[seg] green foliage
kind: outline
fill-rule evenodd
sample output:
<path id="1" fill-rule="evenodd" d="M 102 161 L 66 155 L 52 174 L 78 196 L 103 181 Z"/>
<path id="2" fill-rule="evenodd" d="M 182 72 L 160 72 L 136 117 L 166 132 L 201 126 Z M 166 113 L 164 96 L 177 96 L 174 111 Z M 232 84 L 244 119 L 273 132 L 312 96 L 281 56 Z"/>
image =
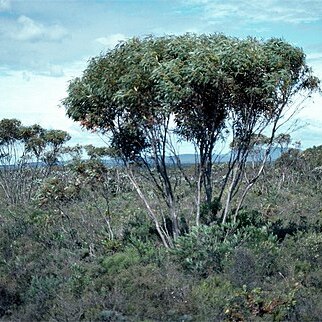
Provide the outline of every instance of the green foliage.
<path id="1" fill-rule="evenodd" d="M 107 274 L 112 275 L 116 275 L 122 271 L 122 270 L 127 269 L 132 266 L 134 266 L 139 263 L 139 256 L 137 252 L 134 248 L 126 248 L 125 251 L 109 256 L 102 261 L 102 266 Z"/>
<path id="2" fill-rule="evenodd" d="M 259 228 L 255 226 L 242 226 L 230 224 L 215 224 L 211 226 L 202 226 L 194 227 L 187 235 L 179 237 L 175 244 L 175 248 L 172 251 L 177 261 L 181 264 L 183 268 L 189 271 L 202 276 L 207 276 L 210 274 L 222 272 L 225 262 L 230 254 L 239 246 L 260 247 L 258 246 L 266 243 L 274 245 L 276 238 L 270 234 L 265 226 Z"/>
<path id="3" fill-rule="evenodd" d="M 277 243 L 271 240 L 258 241 L 254 244 L 249 242 L 245 245 L 241 244 L 232 251 L 225 265 L 225 271 L 228 279 L 234 286 L 241 287 L 246 286 L 250 288 L 262 287 L 274 281 L 280 277 L 280 267 L 278 259 L 281 254 Z"/>
<path id="4" fill-rule="evenodd" d="M 112 283 L 109 287 L 108 293 L 113 295 L 112 304 L 115 311 L 124 313 L 123 315 L 131 317 L 130 320 L 142 320 L 147 319 L 169 321 L 186 320 L 186 315 L 190 310 L 187 296 L 189 292 L 189 286 L 183 279 L 182 275 L 169 263 L 164 267 L 160 268 L 153 264 L 139 264 L 133 265 L 118 272 L 117 276 L 112 276 Z"/>
<path id="5" fill-rule="evenodd" d="M 314 146 L 311 148 L 306 149 L 302 154 L 302 157 L 305 163 L 309 164 L 310 168 L 313 169 L 317 167 L 322 167 L 322 145 L 318 146 Z"/>
<path id="6" fill-rule="evenodd" d="M 229 299 L 228 306 L 225 312 L 228 319 L 233 320 L 242 320 L 261 319 L 266 320 L 267 319 L 275 321 L 285 321 L 288 312 L 293 306 L 295 302 L 294 295 L 297 289 L 296 287 L 285 291 L 284 295 L 276 294 L 271 294 L 259 288 L 261 287 L 250 289 L 244 286 L 241 290 L 235 291 L 234 296 Z"/>
<path id="7" fill-rule="evenodd" d="M 111 239 L 102 233 L 101 218 L 99 212 L 90 212 L 87 220 L 86 213 L 91 208 L 85 204 L 98 203 L 97 199 L 86 199 L 90 193 L 81 193 L 78 199 L 71 198 L 63 207 L 69 218 L 60 218 L 60 214 L 50 209 L 31 208 L 3 210 L 0 228 L 0 266 L 1 318 L 9 320 L 47 320 L 53 317 L 57 320 L 115 320 L 124 321 L 147 320 L 178 321 L 207 321 L 210 317 L 215 320 L 239 321 L 260 320 L 287 321 L 302 320 L 315 321 L 319 318 L 321 297 L 321 244 L 319 214 L 307 219 L 299 217 L 297 222 L 282 217 L 271 224 L 274 218 L 267 219 L 259 210 L 251 210 L 250 206 L 241 210 L 236 223 L 217 224 L 195 227 L 187 234 L 178 238 L 174 249 L 169 252 L 161 246 L 154 228 L 134 202 L 135 196 L 126 191 L 122 196 L 115 196 L 111 205 L 111 217 L 117 208 L 117 218 L 122 218 L 123 222 L 117 222 L 117 226 L 111 221 L 112 228 L 119 227 L 120 231 Z M 286 227 L 293 230 L 277 241 L 278 234 Z M 267 196 L 264 189 L 256 201 L 264 202 Z M 96 187 L 100 190 L 105 181 L 97 180 Z M 64 168 L 66 176 L 70 179 L 70 169 Z M 84 178 L 91 177 L 84 166 Z"/>
<path id="8" fill-rule="evenodd" d="M 225 241 L 225 227 L 215 225 L 217 226 L 205 226 L 193 227 L 187 235 L 179 237 L 176 242 L 175 247 L 172 251 L 176 259 L 182 266 L 185 269 L 196 274 L 206 276 L 214 272 L 220 272 L 222 268 L 222 261 L 224 260 L 225 256 L 230 249 L 230 243 Z"/>
<path id="9" fill-rule="evenodd" d="M 282 167 L 288 168 L 290 169 L 294 169 L 298 170 L 303 168 L 303 162 L 300 156 L 301 156 L 301 152 L 299 149 L 291 148 L 290 148 L 279 157 L 276 161 L 276 165 Z"/>
<path id="10" fill-rule="evenodd" d="M 0 141 L 1 145 L 8 144 L 9 144 L 17 140 L 21 139 L 21 130 L 20 132 L 21 127 L 21 123 L 19 120 L 15 119 L 2 119 L 0 122 Z"/>
<path id="11" fill-rule="evenodd" d="M 236 224 L 237 228 L 250 227 L 254 227 L 261 228 L 267 226 L 269 223 L 264 219 L 263 214 L 258 211 L 254 210 L 251 210 L 243 209 L 239 211 Z"/>
<path id="12" fill-rule="evenodd" d="M 293 257 L 297 258 L 298 263 L 306 263 L 311 267 L 318 268 L 322 264 L 322 260 L 321 256 L 322 252 L 322 238 L 321 233 L 315 233 L 309 232 L 311 233 L 299 233 L 294 236 L 289 238 L 283 243 L 283 247 L 288 250 L 288 254 L 292 254 Z"/>
<path id="13" fill-rule="evenodd" d="M 13 160 L 16 164 L 20 158 L 25 159 L 26 157 L 25 153 L 29 154 L 27 160 L 35 161 L 43 161 L 49 165 L 50 165 L 56 162 L 59 155 L 59 150 L 70 138 L 67 132 L 59 130 L 47 130 L 36 124 L 28 127 L 22 125 L 21 122 L 15 119 L 2 119 L 0 122 L 0 129 L 1 127 L 0 138 L 0 159 L 3 163 L 7 160 Z M 20 151 L 20 155 L 13 155 L 12 150 L 10 155 L 3 152 L 11 146 L 11 149 L 19 143 L 26 152 Z"/>
<path id="14" fill-rule="evenodd" d="M 196 320 L 203 320 L 211 316 L 215 320 L 224 320 L 226 317 L 227 307 L 227 303 L 234 293 L 234 289 L 230 282 L 226 280 L 220 275 L 213 275 L 203 280 L 199 283 L 193 286 L 191 293 L 192 301 L 194 306 L 193 308 Z"/>
<path id="15" fill-rule="evenodd" d="M 153 241 L 157 241 L 159 239 L 155 228 L 144 214 L 141 214 L 129 220 L 127 224 L 124 228 L 123 237 L 124 242 L 127 243 L 132 243 L 136 241 L 136 240 L 141 241 L 145 243 Z"/>
<path id="16" fill-rule="evenodd" d="M 322 315 L 321 308 L 322 299 L 321 288 L 318 288 L 303 288 L 298 291 L 295 298 L 296 304 L 292 310 L 288 314 L 288 321 L 318 321 Z"/>
<path id="17" fill-rule="evenodd" d="M 159 243 L 159 237 L 156 230 L 149 220 L 141 214 L 128 222 L 124 228 L 123 237 L 123 243 L 130 246 L 135 248 L 138 253 L 140 257 L 140 261 L 149 263 L 151 262 L 158 263 L 160 266 L 165 259 L 165 250 L 155 246 Z"/>
<path id="18" fill-rule="evenodd" d="M 245 285 L 239 288 L 234 287 L 230 282 L 226 280 L 221 276 L 216 275 L 206 279 L 194 287 L 191 294 L 194 300 L 196 315 L 196 320 L 204 320 L 211 316 L 214 320 L 223 321 L 248 321 L 252 320 L 261 321 L 271 320 L 276 321 L 285 321 L 288 313 L 293 306 L 295 302 L 294 298 L 297 288 L 295 287 L 285 290 L 285 294 L 276 293 L 276 294 L 266 291 L 259 287 L 253 288 L 249 288 Z"/>
<path id="19" fill-rule="evenodd" d="M 200 220 L 202 224 L 207 225 L 217 221 L 218 219 L 217 215 L 220 209 L 222 208 L 219 198 L 215 198 L 211 201 L 210 205 L 209 203 L 205 203 L 201 206 L 200 213 Z"/>
<path id="20" fill-rule="evenodd" d="M 81 185 L 81 182 L 75 180 L 70 175 L 67 182 L 62 177 L 54 176 L 44 180 L 41 187 L 38 192 L 37 199 L 41 205 L 48 204 L 46 203 L 52 204 L 53 202 L 57 202 L 66 203 L 77 200 L 79 197 Z"/>
<path id="21" fill-rule="evenodd" d="M 311 148 L 309 148 L 303 151 L 296 149 L 292 148 L 287 150 L 276 160 L 276 164 L 280 167 L 288 168 L 288 170 L 295 170 L 299 172 L 303 175 L 305 173 L 309 175 L 315 176 L 317 179 L 321 178 L 322 156 L 322 146 L 314 146 Z M 312 173 L 308 173 L 309 170 Z"/>
<path id="22" fill-rule="evenodd" d="M 61 281 L 59 277 L 53 276 L 33 276 L 30 282 L 27 292 L 25 293 L 25 297 L 24 301 L 27 308 L 25 315 L 31 320 L 37 320 L 48 319 L 49 317 L 48 313 L 49 313 L 52 302 L 59 288 Z"/>

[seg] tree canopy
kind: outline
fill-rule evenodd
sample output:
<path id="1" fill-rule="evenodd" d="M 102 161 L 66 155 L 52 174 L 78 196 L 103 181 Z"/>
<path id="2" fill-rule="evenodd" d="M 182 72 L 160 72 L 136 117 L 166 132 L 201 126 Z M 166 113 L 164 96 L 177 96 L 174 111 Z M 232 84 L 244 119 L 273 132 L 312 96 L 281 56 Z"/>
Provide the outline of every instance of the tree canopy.
<path id="1" fill-rule="evenodd" d="M 188 34 L 181 36 L 150 37 L 142 39 L 136 38 L 119 44 L 116 48 L 91 60 L 82 77 L 71 81 L 68 91 L 68 96 L 63 102 L 69 116 L 89 129 L 97 129 L 104 132 L 112 131 L 114 136 L 125 134 L 129 137 L 138 136 L 132 141 L 133 149 L 136 144 L 142 149 L 148 147 L 142 141 L 143 127 L 156 125 L 163 117 L 173 114 L 177 133 L 189 140 L 203 141 L 212 132 L 216 133 L 226 126 L 225 120 L 234 117 L 239 137 L 250 126 L 260 118 L 268 121 L 279 113 L 293 95 L 301 90 L 311 90 L 316 88 L 318 80 L 314 78 L 305 62 L 305 55 L 302 50 L 278 39 L 263 41 L 251 38 L 241 40 L 218 34 L 200 36 Z M 116 146 L 126 148 L 127 142 L 115 138 Z"/>

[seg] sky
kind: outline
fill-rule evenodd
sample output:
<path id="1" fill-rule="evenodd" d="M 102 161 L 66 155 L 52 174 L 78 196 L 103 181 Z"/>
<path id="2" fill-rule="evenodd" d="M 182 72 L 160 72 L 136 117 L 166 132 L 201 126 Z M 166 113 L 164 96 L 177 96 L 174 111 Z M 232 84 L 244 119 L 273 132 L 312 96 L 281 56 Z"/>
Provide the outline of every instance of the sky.
<path id="1" fill-rule="evenodd" d="M 0 0 L 0 118 L 17 118 L 25 125 L 39 124 L 44 128 L 65 130 L 72 135 L 71 144 L 87 144 L 102 145 L 103 143 L 96 134 L 87 133 L 76 123 L 66 117 L 60 101 L 67 95 L 66 91 L 69 81 L 83 73 L 89 59 L 112 48 L 120 41 L 136 36 L 152 35 L 157 36 L 182 34 L 189 32 L 200 34 L 220 33 L 241 38 L 251 36 L 263 39 L 277 37 L 303 49 L 307 56 L 307 64 L 312 67 L 314 74 L 322 80 L 322 0 L 160 0 Z M 292 134 L 293 140 L 300 140 L 303 148 L 322 144 L 322 95 L 316 94 L 306 101 L 300 113 L 296 116 L 300 123 L 299 129 Z M 182 153 L 188 153 L 188 146 Z"/>

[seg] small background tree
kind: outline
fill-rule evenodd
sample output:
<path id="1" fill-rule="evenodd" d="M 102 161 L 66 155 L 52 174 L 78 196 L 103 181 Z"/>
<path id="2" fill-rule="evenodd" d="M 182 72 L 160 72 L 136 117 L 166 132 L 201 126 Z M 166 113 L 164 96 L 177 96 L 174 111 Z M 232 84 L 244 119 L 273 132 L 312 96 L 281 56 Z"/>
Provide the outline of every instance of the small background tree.
<path id="1" fill-rule="evenodd" d="M 44 129 L 38 125 L 27 126 L 23 126 L 19 120 L 13 119 L 4 119 L 0 121 L 0 186 L 8 205 L 14 205 L 29 202 L 34 194 L 40 181 L 50 174 L 55 165 L 59 164 L 59 159 L 62 154 L 64 144 L 71 138 L 67 132 L 59 130 L 48 130 Z"/>

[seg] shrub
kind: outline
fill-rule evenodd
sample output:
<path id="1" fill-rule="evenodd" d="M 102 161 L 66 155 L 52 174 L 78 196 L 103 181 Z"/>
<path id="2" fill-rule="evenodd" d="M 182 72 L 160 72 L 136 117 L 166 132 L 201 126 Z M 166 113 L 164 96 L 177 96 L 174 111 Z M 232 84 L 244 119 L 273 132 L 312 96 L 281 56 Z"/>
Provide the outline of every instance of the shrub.
<path id="1" fill-rule="evenodd" d="M 11 312 L 15 310 L 21 305 L 21 299 L 18 293 L 8 288 L 8 286 L 1 283 L 0 286 L 0 318 L 7 316 L 10 316 Z"/>
<path id="2" fill-rule="evenodd" d="M 304 321 L 308 322 L 315 321 L 321 321 L 322 311 L 322 295 L 321 288 L 317 289 L 318 288 L 301 288 L 297 293 L 295 297 L 296 304 L 289 313 L 287 317 L 289 321 Z"/>
<path id="3" fill-rule="evenodd" d="M 216 224 L 212 226 L 202 226 L 194 227 L 189 234 L 179 237 L 175 243 L 175 247 L 172 251 L 173 256 L 181 265 L 185 269 L 189 271 L 205 277 L 213 273 L 218 273 L 222 271 L 224 263 L 227 259 L 228 255 L 232 253 L 236 247 L 241 246 L 245 247 L 248 245 L 255 248 L 262 243 L 266 242 L 275 244 L 276 238 L 270 234 L 265 226 L 260 228 L 249 226 L 239 228 L 238 225 L 228 224 Z"/>
<path id="4" fill-rule="evenodd" d="M 126 243 L 132 244 L 136 242 L 138 240 L 144 242 L 148 242 L 155 241 L 159 240 L 158 234 L 156 229 L 148 219 L 145 214 L 135 215 L 132 219 L 131 218 L 125 226 L 123 232 L 123 241 Z"/>
<path id="5" fill-rule="evenodd" d="M 218 211 L 220 210 L 222 206 L 220 202 L 219 198 L 214 198 L 209 205 L 209 203 L 206 203 L 201 206 L 200 213 L 200 220 L 202 224 L 206 225 L 210 225 L 210 224 L 215 222 L 218 220 L 217 215 Z"/>
<path id="6" fill-rule="evenodd" d="M 175 247 L 172 251 L 175 259 L 187 271 L 203 276 L 207 276 L 212 273 L 221 271 L 222 267 L 222 261 L 224 258 L 226 253 L 230 251 L 232 246 L 229 241 L 227 243 L 225 240 L 226 231 L 225 226 L 215 225 L 213 226 L 200 226 L 192 228 L 189 234 L 180 237 L 176 240 Z"/>
<path id="7" fill-rule="evenodd" d="M 158 267 L 154 264 L 145 265 L 139 264 L 130 267 L 121 271 L 115 279 L 113 288 L 111 289 L 113 300 L 113 306 L 117 311 L 122 313 L 127 316 L 133 316 L 132 320 L 136 320 L 148 319 L 166 321 L 178 321 L 184 315 L 189 314 L 190 309 L 189 296 L 188 298 L 190 288 L 189 281 L 183 277 L 173 265 L 169 264 L 162 268 Z"/>
<path id="8" fill-rule="evenodd" d="M 31 281 L 28 289 L 25 295 L 24 303 L 25 303 L 24 311 L 24 315 L 25 319 L 31 321 L 35 321 L 48 320 L 49 316 L 48 314 L 52 305 L 52 302 L 56 295 L 60 285 L 61 281 L 59 277 L 51 276 L 43 277 L 39 276 L 34 276 Z"/>
<path id="9" fill-rule="evenodd" d="M 124 252 L 116 253 L 103 259 L 102 264 L 101 264 L 105 272 L 106 273 L 110 275 L 116 275 L 122 271 L 123 270 L 135 265 L 139 263 L 140 259 L 138 254 L 136 250 L 133 248 L 128 248 L 123 251 Z"/>
<path id="10" fill-rule="evenodd" d="M 227 310 L 227 304 L 229 300 L 233 295 L 234 289 L 230 282 L 226 280 L 220 275 L 214 275 L 209 277 L 194 285 L 191 291 L 192 306 L 194 317 L 196 321 L 205 321 L 210 319 L 214 321 L 223 321 L 226 317 L 225 311 Z"/>
<path id="11" fill-rule="evenodd" d="M 273 282 L 275 282 L 276 278 L 280 278 L 279 261 L 280 251 L 276 243 L 268 241 L 264 241 L 259 243 L 254 247 L 239 246 L 234 249 L 228 259 L 225 266 L 225 270 L 227 277 L 235 286 L 240 287 L 246 286 L 249 288 L 262 287 L 262 288 Z"/>

